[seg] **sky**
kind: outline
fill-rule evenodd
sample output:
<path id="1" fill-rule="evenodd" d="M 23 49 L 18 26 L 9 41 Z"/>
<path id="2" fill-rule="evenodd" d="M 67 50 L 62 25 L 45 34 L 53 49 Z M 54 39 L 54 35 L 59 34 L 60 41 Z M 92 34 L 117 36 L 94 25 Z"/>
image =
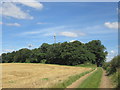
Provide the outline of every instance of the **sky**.
<path id="1" fill-rule="evenodd" d="M 29 0 L 32 2 L 21 2 L 23 1 L 15 2 L 6 2 L 1 4 L 3 5 L 0 5 L 0 15 L 2 15 L 2 18 L 0 18 L 0 27 L 2 27 L 1 31 L 1 35 L 2 41 L 0 41 L 0 42 L 2 46 L 2 51 L 3 53 L 10 52 L 18 50 L 22 48 L 28 48 L 29 45 L 32 45 L 31 49 L 34 48 L 38 48 L 43 43 L 47 43 L 52 44 L 54 43 L 54 39 L 53 37 L 55 33 L 56 35 L 56 42 L 62 42 L 60 43 L 67 41 L 67 42 L 71 42 L 75 40 L 78 40 L 84 43 L 86 43 L 93 40 L 101 40 L 102 44 L 106 47 L 106 49 L 108 52 L 107 61 L 110 61 L 113 57 L 117 55 L 118 51 L 118 3 L 116 2 L 44 2 L 40 2 L 33 0 Z"/>

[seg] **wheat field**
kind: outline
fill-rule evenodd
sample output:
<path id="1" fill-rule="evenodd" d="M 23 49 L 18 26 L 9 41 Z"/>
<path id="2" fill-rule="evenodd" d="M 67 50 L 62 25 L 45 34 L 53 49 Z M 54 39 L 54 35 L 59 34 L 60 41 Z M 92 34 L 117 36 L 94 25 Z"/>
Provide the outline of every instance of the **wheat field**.
<path id="1" fill-rule="evenodd" d="M 47 88 L 52 86 L 57 83 L 59 83 L 65 80 L 70 76 L 77 74 L 79 74 L 83 72 L 91 70 L 91 68 L 78 67 L 62 66 L 58 65 L 42 64 L 23 63 L 5 63 L 0 65 L 2 65 L 2 87 L 5 88 Z"/>

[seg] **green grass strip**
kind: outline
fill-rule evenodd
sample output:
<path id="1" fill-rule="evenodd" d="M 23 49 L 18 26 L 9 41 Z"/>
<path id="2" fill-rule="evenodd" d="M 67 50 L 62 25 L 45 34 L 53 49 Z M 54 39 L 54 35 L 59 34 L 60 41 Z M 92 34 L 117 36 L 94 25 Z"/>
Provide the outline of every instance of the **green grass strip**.
<path id="1" fill-rule="evenodd" d="M 94 70 L 96 69 L 94 67 L 92 70 L 81 73 L 73 76 L 68 77 L 68 79 L 62 82 L 55 85 L 49 88 L 65 88 L 70 85 L 77 80 L 83 76 L 93 71 Z"/>
<path id="2" fill-rule="evenodd" d="M 101 68 L 97 68 L 99 69 L 96 71 L 86 79 L 83 81 L 84 82 L 80 84 L 78 88 L 78 89 L 81 88 L 99 88 L 100 82 L 101 82 L 102 74 L 103 72 Z"/>
<path id="3" fill-rule="evenodd" d="M 82 64 L 74 66 L 77 67 L 82 67 L 90 68 L 94 68 L 98 67 L 94 64 Z"/>

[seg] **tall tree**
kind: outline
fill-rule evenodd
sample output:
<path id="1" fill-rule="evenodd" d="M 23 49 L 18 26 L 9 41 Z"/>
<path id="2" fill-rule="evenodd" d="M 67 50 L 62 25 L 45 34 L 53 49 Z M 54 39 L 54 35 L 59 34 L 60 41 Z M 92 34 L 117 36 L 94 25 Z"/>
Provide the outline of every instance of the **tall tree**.
<path id="1" fill-rule="evenodd" d="M 102 65 L 105 61 L 106 59 L 107 51 L 105 51 L 106 49 L 104 45 L 102 45 L 100 40 L 93 40 L 87 43 L 86 44 L 87 49 L 92 53 L 94 54 L 96 58 L 95 62 L 99 68 L 100 65 L 101 67 Z"/>

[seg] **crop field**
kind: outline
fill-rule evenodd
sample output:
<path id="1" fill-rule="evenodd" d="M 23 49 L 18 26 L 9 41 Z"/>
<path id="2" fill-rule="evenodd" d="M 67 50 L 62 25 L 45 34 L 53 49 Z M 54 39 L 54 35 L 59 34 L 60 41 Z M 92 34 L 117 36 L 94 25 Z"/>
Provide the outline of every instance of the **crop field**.
<path id="1" fill-rule="evenodd" d="M 4 63 L 6 64 L 1 64 L 2 66 L 2 87 L 5 88 L 45 88 L 50 87 L 55 85 L 53 84 L 60 83 L 65 80 L 69 78 L 67 77 L 74 75 L 82 73 L 86 71 L 92 70 L 90 69 L 92 68 L 78 67 L 62 66 L 58 65 L 42 64 L 19 63 Z"/>

